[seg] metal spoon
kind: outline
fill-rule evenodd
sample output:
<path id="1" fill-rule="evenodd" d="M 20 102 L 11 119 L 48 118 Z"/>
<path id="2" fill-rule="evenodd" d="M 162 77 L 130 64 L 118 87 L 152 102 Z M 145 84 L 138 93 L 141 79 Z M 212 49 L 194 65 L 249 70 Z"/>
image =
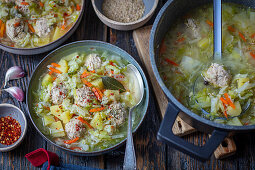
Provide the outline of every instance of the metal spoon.
<path id="1" fill-rule="evenodd" d="M 220 61 L 222 58 L 222 23 L 222 6 L 221 8 L 222 3 L 221 0 L 214 0 L 213 3 L 213 19 L 214 25 L 213 23 L 214 42 L 214 46 L 213 44 L 214 50 L 213 59 L 217 61 Z M 194 88 L 198 82 L 197 80 L 200 78 L 197 78 L 193 85 L 193 90 Z"/>
<path id="2" fill-rule="evenodd" d="M 214 60 L 219 61 L 222 59 L 222 0 L 215 0 L 213 1 L 213 5 L 214 27 L 214 54 L 213 56 Z M 251 105 L 250 101 L 249 101 L 242 107 L 242 111 L 240 115 L 231 117 L 230 118 L 238 117 L 242 115 L 249 109 Z M 205 79 L 199 76 L 195 81 L 193 87 L 193 92 L 195 95 L 195 88 L 198 83 L 198 81 L 203 82 L 204 80 Z M 205 110 L 201 108 L 202 113 L 205 115 L 211 114 Z M 200 103 L 196 100 L 195 100 L 198 105 Z M 219 118 L 222 119 L 227 119 L 225 118 Z M 203 80 L 200 80 L 201 79 Z"/>
<path id="3" fill-rule="evenodd" d="M 123 169 L 126 170 L 135 170 L 136 168 L 136 158 L 134 146 L 133 142 L 132 129 L 132 113 L 135 108 L 140 104 L 143 98 L 144 94 L 144 87 L 143 80 L 140 73 L 136 67 L 132 64 L 128 64 L 127 67 L 127 72 L 130 74 L 132 74 L 133 78 L 136 79 L 134 86 L 137 85 L 138 87 L 133 88 L 137 90 L 138 90 L 136 96 L 136 105 L 131 108 L 130 108 L 129 112 L 128 121 L 128 128 L 126 146 L 125 155 Z"/>
<path id="4" fill-rule="evenodd" d="M 214 59 L 217 60 L 221 60 L 222 56 L 222 4 L 221 0 L 214 0 L 213 4 L 214 18 L 213 16 L 214 28 Z"/>

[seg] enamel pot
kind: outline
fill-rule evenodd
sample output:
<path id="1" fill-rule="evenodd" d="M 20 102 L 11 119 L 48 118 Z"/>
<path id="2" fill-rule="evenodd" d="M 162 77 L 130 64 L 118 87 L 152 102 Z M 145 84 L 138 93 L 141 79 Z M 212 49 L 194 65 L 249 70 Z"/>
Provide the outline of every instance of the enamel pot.
<path id="1" fill-rule="evenodd" d="M 245 132 L 250 131 L 255 129 L 255 125 L 243 126 L 233 126 L 222 124 L 216 123 L 201 117 L 191 111 L 179 102 L 173 95 L 166 86 L 160 76 L 158 69 L 159 47 L 163 39 L 170 28 L 174 25 L 177 18 L 183 15 L 188 11 L 195 8 L 205 4 L 212 3 L 212 0 L 168 0 L 165 4 L 160 11 L 155 20 L 152 28 L 150 40 L 150 54 L 152 67 L 156 78 L 158 82 L 168 99 L 168 106 L 163 120 L 160 127 L 158 134 L 158 139 L 179 150 L 185 153 L 202 160 L 206 160 L 210 158 L 211 155 L 214 151 L 228 135 L 231 132 Z M 174 135 L 172 131 L 172 127 L 175 121 L 177 116 L 179 116 L 187 123 L 198 130 L 204 132 L 213 134 L 206 142 L 203 146 L 197 146 L 193 144 L 186 141 L 179 137 Z M 223 0 L 223 2 L 230 2 L 250 7 L 255 8 L 255 1 L 251 0 Z"/>

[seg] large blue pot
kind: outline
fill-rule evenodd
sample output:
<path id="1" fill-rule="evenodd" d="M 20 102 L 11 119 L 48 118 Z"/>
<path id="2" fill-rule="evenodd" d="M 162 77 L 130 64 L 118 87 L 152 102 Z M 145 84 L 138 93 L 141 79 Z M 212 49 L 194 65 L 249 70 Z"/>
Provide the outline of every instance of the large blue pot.
<path id="1" fill-rule="evenodd" d="M 179 102 L 172 94 L 166 86 L 161 78 L 157 67 L 158 65 L 157 60 L 159 56 L 159 47 L 164 37 L 168 31 L 172 24 L 175 24 L 176 19 L 184 14 L 189 10 L 208 3 L 212 3 L 212 0 L 169 0 L 163 7 L 156 18 L 152 28 L 150 40 L 150 54 L 152 67 L 156 78 L 161 87 L 169 100 L 168 105 L 165 116 L 161 124 L 158 134 L 158 139 L 163 141 L 181 151 L 202 160 L 206 160 L 210 158 L 211 155 L 229 133 L 230 132 L 241 132 L 250 131 L 255 129 L 255 125 L 245 126 L 233 126 L 216 123 L 201 117 L 191 111 Z M 181 138 L 174 135 L 171 129 L 176 119 L 177 115 L 178 115 L 186 122 L 200 131 L 208 133 L 212 133 L 212 135 L 205 145 L 200 147 L 185 141 Z M 255 8 L 255 1 L 249 0 L 226 0 L 223 2 L 230 2 L 239 4 L 254 8 Z"/>

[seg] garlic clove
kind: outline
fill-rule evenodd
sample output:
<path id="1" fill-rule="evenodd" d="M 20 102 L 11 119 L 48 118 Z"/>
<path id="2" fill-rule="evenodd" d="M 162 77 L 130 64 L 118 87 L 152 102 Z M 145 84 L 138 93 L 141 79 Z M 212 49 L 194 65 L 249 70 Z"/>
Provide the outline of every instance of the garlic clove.
<path id="1" fill-rule="evenodd" d="M 25 73 L 23 69 L 19 66 L 14 66 L 10 68 L 9 68 L 6 73 L 5 80 L 5 81 L 4 88 L 9 80 L 18 79 L 24 77 Z"/>
<path id="2" fill-rule="evenodd" d="M 24 99 L 24 93 L 22 89 L 18 87 L 17 87 L 13 86 L 15 87 L 10 87 L 6 89 L 2 89 L 7 92 L 19 101 L 23 101 Z"/>

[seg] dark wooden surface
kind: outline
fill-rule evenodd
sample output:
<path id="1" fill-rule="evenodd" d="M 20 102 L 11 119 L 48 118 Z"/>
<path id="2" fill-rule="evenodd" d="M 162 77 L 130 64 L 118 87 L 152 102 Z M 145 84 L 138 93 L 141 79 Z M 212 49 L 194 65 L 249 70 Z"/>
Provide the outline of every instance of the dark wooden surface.
<path id="1" fill-rule="evenodd" d="M 134 136 L 134 140 L 137 158 L 138 169 L 213 169 L 255 169 L 255 133 L 235 135 L 235 139 L 237 146 L 237 153 L 233 156 L 224 160 L 217 160 L 212 156 L 211 160 L 206 162 L 201 162 L 190 157 L 180 152 L 157 141 L 156 136 L 160 123 L 159 109 L 154 98 L 154 94 L 151 90 L 149 109 L 145 120 Z M 24 155 L 38 148 L 43 148 L 57 153 L 61 157 L 61 162 L 104 169 L 122 169 L 124 154 L 124 146 L 108 154 L 92 157 L 80 157 L 71 155 L 63 151 L 47 142 L 37 133 L 30 120 L 27 114 L 25 102 L 18 102 L 5 92 L 0 92 L 0 103 L 11 103 L 21 108 L 26 113 L 28 122 L 28 132 L 22 144 L 16 149 L 10 152 L 4 153 L 0 153 L 0 170 L 19 169 L 39 169 L 32 166 L 24 157 Z M 141 63 L 132 36 L 132 31 L 124 32 L 111 29 L 105 26 L 97 17 L 93 10 L 90 0 L 86 0 L 86 9 L 81 23 L 77 30 L 65 44 L 71 42 L 79 40 L 86 40 L 91 39 L 104 41 L 112 43 L 125 50 Z M 0 87 L 3 88 L 4 84 L 4 78 L 6 70 L 13 65 L 20 65 L 26 70 L 27 76 L 22 79 L 12 81 L 8 84 L 11 86 L 15 85 L 21 87 L 25 90 L 27 86 L 31 74 L 34 68 L 47 53 L 34 56 L 24 56 L 14 55 L 1 50 L 0 65 L 1 69 L 0 74 Z M 196 133 L 185 138 L 189 141 L 200 144 L 204 143 L 207 136 L 201 133 Z M 165 1 L 160 1 L 157 11 L 158 12 Z M 155 16 L 147 23 L 152 25 Z"/>

